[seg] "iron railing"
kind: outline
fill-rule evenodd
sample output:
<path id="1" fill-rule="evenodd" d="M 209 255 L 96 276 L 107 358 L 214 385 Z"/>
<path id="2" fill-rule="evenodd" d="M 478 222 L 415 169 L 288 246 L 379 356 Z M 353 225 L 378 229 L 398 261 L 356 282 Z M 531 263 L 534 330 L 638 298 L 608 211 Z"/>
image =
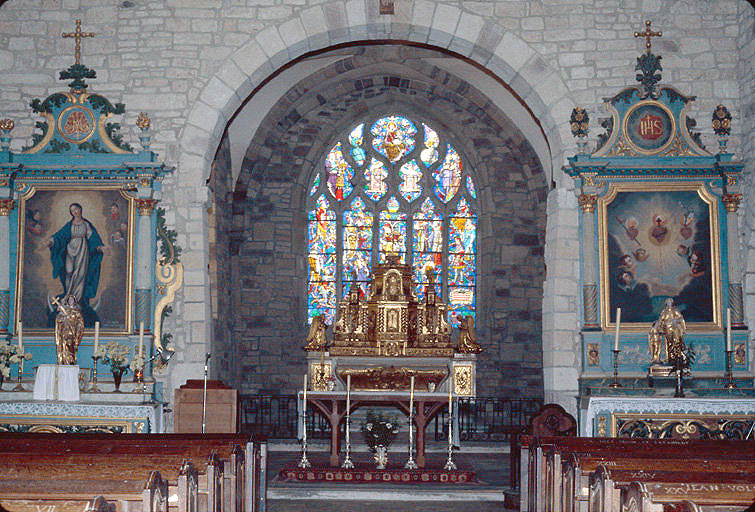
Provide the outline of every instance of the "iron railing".
<path id="1" fill-rule="evenodd" d="M 544 403 L 541 399 L 486 397 L 459 398 L 459 433 L 462 441 L 477 441 L 510 442 L 513 435 L 521 431 Z M 270 439 L 295 439 L 297 435 L 297 399 L 295 394 L 284 394 L 280 395 L 246 395 L 240 397 L 240 432 L 261 434 Z M 309 408 L 307 418 L 307 436 L 313 439 L 326 439 L 330 437 L 329 421 L 317 411 Z M 447 435 L 447 408 L 435 417 L 433 430 L 436 440 L 444 440 Z"/>

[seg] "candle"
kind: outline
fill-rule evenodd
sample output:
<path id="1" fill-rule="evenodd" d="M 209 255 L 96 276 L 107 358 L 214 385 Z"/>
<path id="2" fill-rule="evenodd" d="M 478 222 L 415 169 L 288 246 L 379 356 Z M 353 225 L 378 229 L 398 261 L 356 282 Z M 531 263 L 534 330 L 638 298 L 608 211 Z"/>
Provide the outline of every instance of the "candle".
<path id="1" fill-rule="evenodd" d="M 347 414 L 350 410 L 350 388 L 351 374 L 347 375 L 347 389 L 346 404 L 346 408 Z"/>
<path id="2" fill-rule="evenodd" d="M 139 341 L 139 356 L 142 356 L 143 352 L 143 347 L 144 327 L 144 322 L 140 322 Z"/>
<path id="3" fill-rule="evenodd" d="M 307 403 L 307 377 L 306 372 L 304 376 L 303 395 L 303 412 L 306 413 Z"/>
<path id="4" fill-rule="evenodd" d="M 22 342 L 23 336 L 23 332 L 22 323 L 18 321 L 18 342 L 19 352 L 23 353 L 23 340 Z"/>
<path id="5" fill-rule="evenodd" d="M 727 308 L 727 327 L 726 348 L 727 352 L 731 352 L 732 350 L 731 339 L 731 315 L 730 308 Z"/>
<path id="6" fill-rule="evenodd" d="M 100 323 L 98 320 L 95 324 L 94 337 L 94 353 L 96 353 L 98 348 Z"/>
<path id="7" fill-rule="evenodd" d="M 404 357 L 406 355 L 406 351 L 407 343 L 405 340 L 403 343 L 403 353 Z"/>
<path id="8" fill-rule="evenodd" d="M 619 350 L 620 322 L 621 322 L 621 308 L 617 308 L 616 313 L 616 326 L 615 333 L 614 350 L 617 351 Z"/>
<path id="9" fill-rule="evenodd" d="M 414 387 L 415 377 L 411 375 L 410 382 L 410 411 L 412 410 L 414 393 Z"/>
<path id="10" fill-rule="evenodd" d="M 379 340 L 377 343 L 378 353 L 378 355 L 381 355 L 381 344 Z"/>
<path id="11" fill-rule="evenodd" d="M 452 406 L 452 394 L 453 382 L 449 376 L 449 402 L 448 407 L 449 415 L 448 434 L 448 438 L 449 450 L 452 443 L 452 415 L 453 411 Z"/>

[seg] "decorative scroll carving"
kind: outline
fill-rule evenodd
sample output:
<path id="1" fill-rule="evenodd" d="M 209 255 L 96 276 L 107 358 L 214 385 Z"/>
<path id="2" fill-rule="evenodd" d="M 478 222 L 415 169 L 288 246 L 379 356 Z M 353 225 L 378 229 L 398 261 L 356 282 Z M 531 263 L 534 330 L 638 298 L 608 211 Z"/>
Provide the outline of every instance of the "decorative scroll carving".
<path id="1" fill-rule="evenodd" d="M 164 346 L 163 339 L 171 335 L 163 336 L 162 331 L 163 316 L 169 312 L 169 306 L 175 299 L 175 292 L 182 286 L 184 270 L 182 263 L 177 259 L 180 254 L 180 247 L 173 245 L 176 235 L 175 231 L 167 230 L 164 225 L 164 211 L 159 208 L 157 232 L 162 241 L 162 248 L 157 257 L 155 268 L 157 283 L 157 290 L 159 298 L 155 307 L 154 316 L 154 341 L 156 350 L 162 356 L 157 361 L 157 368 L 161 369 L 172 355 L 174 349 Z"/>

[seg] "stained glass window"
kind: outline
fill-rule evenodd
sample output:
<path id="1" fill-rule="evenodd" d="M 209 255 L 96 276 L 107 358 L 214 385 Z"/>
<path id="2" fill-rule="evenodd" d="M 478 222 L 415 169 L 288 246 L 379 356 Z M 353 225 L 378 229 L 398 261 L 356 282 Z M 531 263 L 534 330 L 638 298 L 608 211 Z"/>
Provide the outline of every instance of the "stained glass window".
<path id="1" fill-rule="evenodd" d="M 335 311 L 336 302 L 335 298 L 336 276 L 336 215 L 323 195 L 320 195 L 313 210 L 309 212 L 308 233 L 309 246 L 308 261 L 309 273 L 308 318 L 319 315 L 324 316 L 328 323 L 332 323 Z"/>
<path id="2" fill-rule="evenodd" d="M 472 175 L 452 143 L 425 122 L 399 114 L 378 117 L 366 118 L 340 135 L 320 161 L 313 175 L 309 189 L 308 240 L 308 318 L 321 314 L 329 325 L 334 321 L 337 298 L 343 297 L 354 286 L 358 286 L 362 295 L 366 294 L 372 268 L 390 253 L 396 253 L 413 268 L 414 292 L 420 300 L 424 299 L 429 275 L 433 276 L 436 292 L 450 306 L 449 321 L 458 326 L 457 315 L 476 315 L 477 229 L 477 191 Z"/>

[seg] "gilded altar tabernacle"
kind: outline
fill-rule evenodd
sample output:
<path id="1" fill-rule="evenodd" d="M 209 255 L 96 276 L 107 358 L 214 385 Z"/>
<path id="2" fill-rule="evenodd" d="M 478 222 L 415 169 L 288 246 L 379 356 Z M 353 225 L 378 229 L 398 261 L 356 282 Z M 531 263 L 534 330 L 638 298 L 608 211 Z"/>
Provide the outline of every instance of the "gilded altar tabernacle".
<path id="1" fill-rule="evenodd" d="M 63 299 L 63 303 L 54 298 L 53 301 L 58 307 L 58 312 L 55 321 L 55 338 L 57 354 L 57 365 L 76 365 L 78 348 L 84 333 L 84 322 L 83 317 L 76 299 L 73 295 L 70 295 Z"/>
<path id="2" fill-rule="evenodd" d="M 309 370 L 313 390 L 341 389 L 348 375 L 355 389 L 370 390 L 391 390 L 408 389 L 411 376 L 415 377 L 415 387 L 427 391 L 447 389 L 451 381 L 462 383 L 454 387 L 454 393 L 463 396 L 473 396 L 475 392 L 475 357 L 483 348 L 475 342 L 472 317 L 459 317 L 461 328 L 458 343 L 454 346 L 451 327 L 448 321 L 448 305 L 442 302 L 436 294 L 432 270 L 426 272 L 427 282 L 424 298 L 420 301 L 414 293 L 413 272 L 412 266 L 400 262 L 398 255 L 389 254 L 385 263 L 376 264 L 366 296 L 362 297 L 355 285 L 338 305 L 331 342 L 325 339 L 325 324 L 322 317 L 314 317 L 304 350 L 308 352 Z M 331 375 L 335 382 L 327 382 Z"/>
<path id="3" fill-rule="evenodd" d="M 424 299 L 421 303 L 413 293 L 412 269 L 410 265 L 399 262 L 397 255 L 388 255 L 387 262 L 376 265 L 367 297 L 362 300 L 356 286 L 351 290 L 344 301 L 340 302 L 333 330 L 333 341 L 330 347 L 330 355 L 354 355 L 425 357 L 447 357 L 453 355 L 454 349 L 450 339 L 451 329 L 447 321 L 447 305 L 438 300 L 433 281 L 429 282 Z"/>

